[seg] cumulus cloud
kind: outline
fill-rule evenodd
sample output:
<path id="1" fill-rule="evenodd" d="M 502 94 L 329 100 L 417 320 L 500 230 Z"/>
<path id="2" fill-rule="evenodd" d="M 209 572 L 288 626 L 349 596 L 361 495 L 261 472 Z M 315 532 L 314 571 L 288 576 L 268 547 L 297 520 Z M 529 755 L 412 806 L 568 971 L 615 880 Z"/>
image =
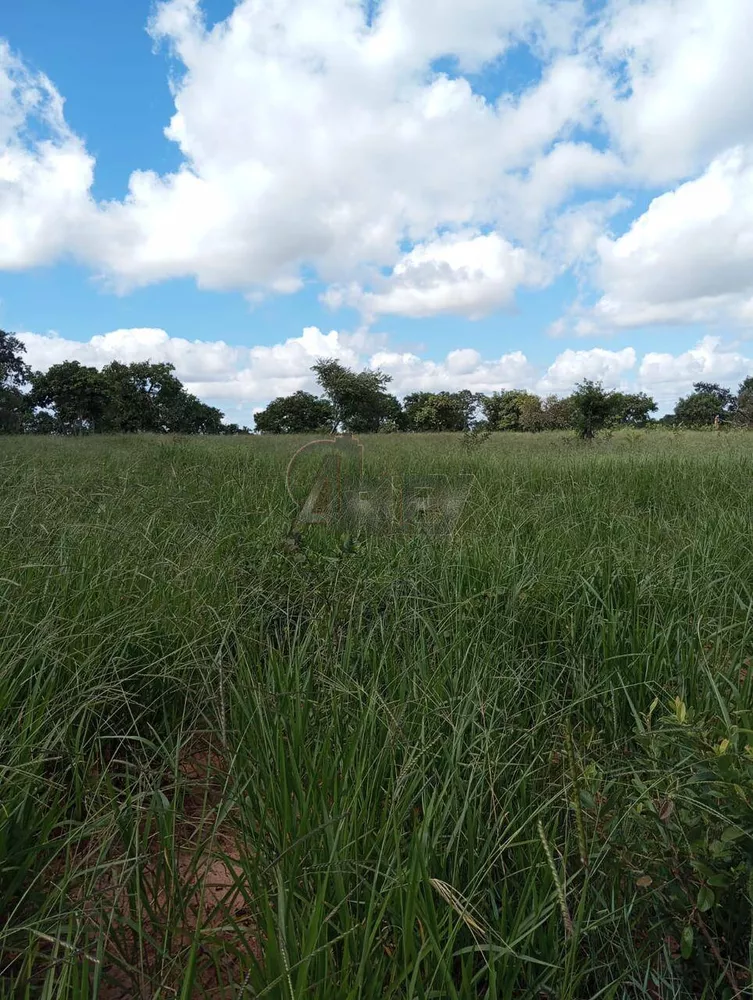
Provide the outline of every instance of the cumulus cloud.
<path id="1" fill-rule="evenodd" d="M 611 0 L 594 33 L 594 42 L 605 64 L 621 79 L 611 99 L 602 104 L 602 113 L 616 142 L 636 175 L 660 185 L 698 172 L 707 162 L 724 149 L 753 140 L 753 69 L 749 41 L 753 34 L 753 5 L 747 0 L 637 0 L 627 3 Z"/>
<path id="2" fill-rule="evenodd" d="M 693 348 L 677 355 L 663 352 L 649 352 L 642 358 L 638 374 L 639 382 L 652 392 L 659 404 L 672 406 L 679 396 L 689 394 L 695 381 L 718 382 L 735 389 L 742 380 L 753 373 L 753 358 L 747 357 L 736 347 L 724 344 L 720 337 L 706 336 Z"/>
<path id="3" fill-rule="evenodd" d="M 77 229 L 84 221 L 91 206 L 89 192 L 93 179 L 93 160 L 86 152 L 82 141 L 69 130 L 64 119 L 62 98 L 43 74 L 30 72 L 0 37 L 0 270 L 19 270 L 52 262 L 67 251 L 77 240 Z"/>
<path id="4" fill-rule="evenodd" d="M 604 236 L 598 243 L 599 264 L 598 281 L 605 292 L 593 311 L 595 320 L 615 326 L 635 326 L 652 323 L 711 322 L 723 319 L 749 319 L 753 302 L 753 145 L 735 148 L 716 158 L 702 175 L 655 199 L 624 235 L 614 240 Z"/>
<path id="5" fill-rule="evenodd" d="M 508 308 L 513 304 L 516 288 L 527 285 L 544 285 L 550 277 L 550 269 L 536 256 L 522 248 L 513 246 L 498 234 L 461 233 L 444 235 L 434 240 L 417 245 L 397 262 L 390 277 L 377 284 L 377 290 L 365 291 L 357 285 L 347 289 L 330 289 L 323 298 L 333 307 L 345 302 L 359 308 L 368 317 L 391 314 L 413 317 L 424 317 L 442 314 L 459 314 L 476 320 L 498 308 Z"/>
<path id="6" fill-rule="evenodd" d="M 31 367 L 42 369 L 66 359 L 101 367 L 113 360 L 127 362 L 149 359 L 174 363 L 177 374 L 191 392 L 231 413 L 239 411 L 250 424 L 253 413 L 273 398 L 300 390 L 319 392 L 310 367 L 321 357 L 337 358 L 350 368 L 377 367 L 392 376 L 389 390 L 401 397 L 412 391 L 468 390 L 487 393 L 512 388 L 528 389 L 543 395 L 568 393 L 584 378 L 602 381 L 606 387 L 649 391 L 664 410 L 672 408 L 678 397 L 691 392 L 693 381 L 718 381 L 734 387 L 753 371 L 753 359 L 746 356 L 738 345 L 726 344 L 718 337 L 705 337 L 692 349 L 678 354 L 649 352 L 640 359 L 632 346 L 616 351 L 600 348 L 577 351 L 570 349 L 560 352 L 547 367 L 533 363 L 522 351 L 512 351 L 491 359 L 472 348 L 456 348 L 439 361 L 415 353 L 390 350 L 382 336 L 363 330 L 350 333 L 306 327 L 299 336 L 268 346 L 234 346 L 221 341 L 188 341 L 158 329 L 127 329 L 96 336 L 85 342 L 69 340 L 54 334 L 21 333 Z"/>
<path id="7" fill-rule="evenodd" d="M 536 376 L 536 370 L 521 351 L 512 352 L 492 360 L 486 360 L 474 349 L 459 349 L 448 353 L 444 361 L 436 362 L 411 353 L 377 352 L 370 360 L 371 365 L 389 373 L 393 378 L 392 389 L 399 397 L 413 391 L 436 391 L 468 389 L 475 392 L 489 392 L 532 384 Z"/>
<path id="8" fill-rule="evenodd" d="M 607 387 L 613 387 L 625 383 L 625 377 L 636 365 L 636 353 L 633 347 L 629 347 L 619 351 L 612 351 L 601 348 L 578 351 L 568 349 L 561 353 L 549 367 L 538 383 L 538 387 L 541 391 L 549 393 L 560 393 L 569 391 L 576 383 L 584 379 L 603 382 Z"/>
<path id="9" fill-rule="evenodd" d="M 31 71 L 0 41 L 0 269 L 21 269 L 73 255 L 122 291 L 173 278 L 192 277 L 202 289 L 241 290 L 252 302 L 268 294 L 295 294 L 309 273 L 329 286 L 327 302 L 356 305 L 367 316 L 479 316 L 511 306 L 518 287 L 543 287 L 564 270 L 599 257 L 591 276 L 602 297 L 592 315 L 581 319 L 580 333 L 616 326 L 753 317 L 753 291 L 749 286 L 753 128 L 753 61 L 747 56 L 753 21 L 751 0 L 607 0 L 595 14 L 587 0 L 380 0 L 371 19 L 355 0 L 238 0 L 228 17 L 209 28 L 200 0 L 161 0 L 148 29 L 175 59 L 174 112 L 164 131 L 183 157 L 178 170 L 160 174 L 146 163 L 131 175 L 122 199 L 97 203 L 91 195 L 95 161 L 65 122 L 63 98 L 47 78 Z M 521 44 L 538 63 L 541 71 L 526 87 L 511 87 L 490 100 L 474 90 L 474 74 L 498 66 Z M 658 198 L 625 236 L 608 236 L 609 219 L 626 203 L 618 191 L 642 185 L 679 186 Z"/>
<path id="10" fill-rule="evenodd" d="M 259 403 L 304 388 L 314 388 L 314 378 L 309 368 L 319 357 L 336 357 L 349 366 L 357 365 L 366 346 L 378 342 L 379 337 L 371 337 L 361 332 L 350 334 L 335 331 L 325 334 L 315 327 L 306 327 L 301 335 L 271 346 L 237 347 L 221 341 L 193 341 L 171 336 L 162 329 L 123 329 L 96 336 L 85 342 L 71 340 L 52 334 L 22 333 L 18 335 L 26 347 L 26 359 L 33 368 L 41 370 L 65 360 L 76 360 L 84 364 L 100 368 L 114 360 L 126 363 L 147 360 L 175 364 L 176 373 L 190 391 L 205 399 Z"/>
<path id="11" fill-rule="evenodd" d="M 580 1 L 518 0 L 504 4 L 481 0 L 462 10 L 449 0 L 428 6 L 425 0 L 383 0 L 371 25 L 361 5 L 341 0 L 239 2 L 227 19 L 208 29 L 199 0 L 168 0 L 158 5 L 150 27 L 154 39 L 167 44 L 182 68 L 174 86 L 175 112 L 164 134 L 178 146 L 184 160 L 177 171 L 161 175 L 145 166 L 131 175 L 124 199 L 95 205 L 88 197 L 94 163 L 64 123 L 61 98 L 48 81 L 25 78 L 8 129 L 16 159 L 11 187 L 6 193 L 6 216 L 24 218 L 38 200 L 49 245 L 37 250 L 30 239 L 0 234 L 0 259 L 21 267 L 52 258 L 63 249 L 90 263 L 121 289 L 189 275 L 203 288 L 290 293 L 299 289 L 301 268 L 311 267 L 327 282 L 351 281 L 399 263 L 405 243 L 431 243 L 442 230 L 485 227 L 500 217 L 513 233 L 533 224 L 580 183 L 599 183 L 618 165 L 615 157 L 564 141 L 552 151 L 548 146 L 596 122 L 595 92 L 607 86 L 595 62 L 569 50 L 583 16 Z M 478 68 L 524 41 L 546 62 L 541 79 L 522 93 L 504 93 L 496 103 L 480 98 L 466 78 L 433 71 L 432 62 L 451 53 L 464 71 Z M 26 144 L 18 123 L 31 115 L 46 116 L 56 138 L 52 147 Z M 481 281 L 477 298 L 469 287 L 464 299 L 467 309 L 486 308 L 489 288 Z M 28 96 L 41 85 L 53 114 Z M 0 90 L 0 115 L 8 102 L 7 88 Z M 451 311 L 459 308 L 456 294 L 449 297 Z M 59 226 L 70 215 L 78 224 Z"/>

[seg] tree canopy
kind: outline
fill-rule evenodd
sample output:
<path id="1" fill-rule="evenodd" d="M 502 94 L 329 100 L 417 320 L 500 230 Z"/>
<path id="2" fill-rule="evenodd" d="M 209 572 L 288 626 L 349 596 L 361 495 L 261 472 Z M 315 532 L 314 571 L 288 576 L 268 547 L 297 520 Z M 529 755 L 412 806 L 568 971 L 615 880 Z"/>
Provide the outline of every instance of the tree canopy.
<path id="1" fill-rule="evenodd" d="M 331 430 L 334 418 L 333 405 L 327 400 L 318 398 L 310 393 L 300 390 L 289 396 L 276 398 L 262 411 L 256 413 L 254 418 L 256 429 L 263 433 L 311 433 L 320 432 L 325 433 Z"/>
<path id="2" fill-rule="evenodd" d="M 397 420 L 402 410 L 397 399 L 384 390 L 393 378 L 379 370 L 366 369 L 358 373 L 353 372 L 334 359 L 319 359 L 312 369 L 322 390 L 332 409 L 331 426 L 332 431 L 342 430 L 357 433 L 377 432 L 384 422 Z"/>
<path id="3" fill-rule="evenodd" d="M 301 390 L 274 399 L 253 417 L 257 432 L 268 434 L 411 432 L 463 432 L 482 428 L 498 432 L 517 431 L 574 430 L 585 440 L 592 440 L 603 428 L 642 427 L 653 424 L 705 427 L 717 423 L 753 428 L 753 375 L 743 380 L 737 391 L 710 381 L 693 383 L 693 392 L 677 401 L 674 412 L 656 420 L 657 403 L 645 392 L 609 391 L 599 382 L 586 379 L 577 384 L 570 395 L 541 397 L 524 389 L 500 389 L 487 394 L 464 389 L 408 392 L 401 401 L 388 391 L 392 376 L 378 369 L 351 370 L 336 359 L 320 357 L 311 369 L 323 395 Z M 0 330 L 0 433 L 122 433 L 237 434 L 250 433 L 246 427 L 224 422 L 222 412 L 188 392 L 170 363 L 145 360 L 127 364 L 116 360 L 99 369 L 70 359 L 51 366 L 44 372 L 34 372 L 25 360 L 25 346 L 17 336 Z"/>
<path id="4" fill-rule="evenodd" d="M 126 364 L 115 361 L 100 369 L 72 360 L 53 365 L 45 372 L 33 372 L 24 360 L 25 347 L 17 337 L 0 330 L 0 433 L 128 433 L 139 432 L 191 434 L 200 433 L 248 433 L 247 429 L 225 424 L 220 410 L 205 403 L 187 391 L 175 374 L 173 364 L 145 361 Z"/>

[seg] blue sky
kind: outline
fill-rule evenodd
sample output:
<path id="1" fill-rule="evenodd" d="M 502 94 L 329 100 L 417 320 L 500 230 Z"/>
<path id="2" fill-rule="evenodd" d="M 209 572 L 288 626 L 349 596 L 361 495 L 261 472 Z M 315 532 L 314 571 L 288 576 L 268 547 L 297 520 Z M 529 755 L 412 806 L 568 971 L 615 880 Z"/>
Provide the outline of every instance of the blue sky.
<path id="1" fill-rule="evenodd" d="M 73 356 L 91 365 L 147 357 L 172 361 L 189 388 L 243 422 L 275 395 L 312 386 L 309 368 L 319 354 L 334 354 L 353 366 L 378 365 L 393 375 L 395 390 L 522 387 L 561 394 L 582 376 L 652 392 L 665 410 L 699 378 L 735 384 L 753 370 L 753 68 L 745 40 L 753 36 L 753 7 L 745 0 L 478 0 L 469 9 L 450 0 L 386 0 L 363 9 L 353 0 L 169 0 L 156 6 L 144 0 L 26 0 L 0 12 L 0 328 L 19 333 L 36 368 Z"/>

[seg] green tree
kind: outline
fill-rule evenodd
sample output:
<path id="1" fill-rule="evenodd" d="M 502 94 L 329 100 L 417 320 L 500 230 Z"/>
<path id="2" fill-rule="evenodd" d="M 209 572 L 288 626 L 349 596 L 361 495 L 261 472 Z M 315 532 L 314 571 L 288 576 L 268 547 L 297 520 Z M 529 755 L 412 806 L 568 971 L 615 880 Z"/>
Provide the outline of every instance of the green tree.
<path id="1" fill-rule="evenodd" d="M 522 416 L 525 412 L 530 422 L 532 416 L 536 411 L 541 409 L 541 402 L 538 396 L 523 390 L 504 390 L 499 392 L 495 392 L 490 396 L 480 395 L 479 402 L 489 428 L 496 431 L 512 431 L 526 429 L 520 425 Z"/>
<path id="2" fill-rule="evenodd" d="M 172 363 L 146 361 L 127 364 L 115 361 L 103 368 L 102 375 L 109 388 L 109 403 L 102 422 L 106 430 L 116 432 L 193 433 L 183 428 L 191 426 L 198 421 L 197 427 L 204 419 L 215 420 L 215 415 L 205 414 L 204 418 L 199 418 L 198 400 L 188 394 L 181 382 L 174 374 L 175 367 Z"/>
<path id="3" fill-rule="evenodd" d="M 382 423 L 396 419 L 402 411 L 399 402 L 385 391 L 392 377 L 378 370 L 367 370 L 355 373 L 333 359 L 320 359 L 312 368 L 319 384 L 332 406 L 331 429 L 335 431 L 341 429 L 355 433 L 377 432 Z"/>
<path id="4" fill-rule="evenodd" d="M 59 428 L 59 423 L 53 415 L 44 410 L 34 410 L 31 406 L 25 418 L 23 429 L 25 433 L 40 435 L 47 435 L 55 433 Z"/>
<path id="5" fill-rule="evenodd" d="M 644 392 L 631 394 L 619 392 L 612 392 L 610 398 L 612 411 L 610 421 L 613 426 L 644 427 L 649 420 L 649 415 L 658 409 L 656 402 Z"/>
<path id="6" fill-rule="evenodd" d="M 83 366 L 77 361 L 66 361 L 50 367 L 46 373 L 35 373 L 32 377 L 31 399 L 35 406 L 54 409 L 59 428 L 66 433 L 76 433 L 101 430 L 105 415 L 111 403 L 111 388 L 103 374 L 93 367 Z"/>
<path id="7" fill-rule="evenodd" d="M 692 427 L 709 426 L 713 424 L 718 415 L 722 420 L 723 407 L 717 394 L 696 391 L 688 396 L 680 399 L 676 405 L 674 411 L 675 423 L 680 423 Z"/>
<path id="8" fill-rule="evenodd" d="M 165 421 L 164 428 L 171 433 L 188 434 L 221 434 L 223 415 L 220 410 L 205 403 L 183 389 L 181 393 L 173 400 L 165 413 Z"/>
<path id="9" fill-rule="evenodd" d="M 0 330 L 0 433 L 17 433 L 23 430 L 24 424 L 30 412 L 30 400 L 22 388 L 31 380 L 31 370 L 21 357 L 25 352 L 25 345 L 13 335 Z"/>
<path id="10" fill-rule="evenodd" d="M 270 402 L 264 410 L 254 414 L 255 428 L 262 433 L 312 433 L 329 431 L 333 420 L 333 408 L 328 400 L 321 399 L 307 392 L 300 390 L 290 396 L 279 397 Z"/>
<path id="11" fill-rule="evenodd" d="M 749 427 L 753 426 L 753 377 L 749 376 L 740 384 L 736 400 L 735 417 L 735 421 L 739 426 Z"/>
<path id="12" fill-rule="evenodd" d="M 694 393 L 713 396 L 718 402 L 720 420 L 725 421 L 729 420 L 734 414 L 737 404 L 737 397 L 731 390 L 716 383 L 697 382 L 693 384 Z"/>
<path id="13" fill-rule="evenodd" d="M 575 390 L 570 397 L 572 412 L 572 424 L 583 440 L 592 440 L 598 431 L 607 426 L 612 412 L 611 394 L 605 391 L 601 383 L 586 379 L 578 383 Z"/>
<path id="14" fill-rule="evenodd" d="M 542 416 L 543 430 L 566 430 L 574 427 L 574 404 L 572 396 L 560 398 L 555 395 L 550 395 L 542 401 Z"/>
<path id="15" fill-rule="evenodd" d="M 235 423 L 222 423 L 219 434 L 231 436 L 236 435 L 247 435 L 251 433 L 250 429 L 248 427 L 239 425 Z"/>
<path id="16" fill-rule="evenodd" d="M 403 406 L 405 428 L 412 431 L 464 431 L 470 427 L 473 419 L 477 398 L 469 389 L 452 393 L 445 391 L 435 393 L 429 392 L 414 392 L 404 397 Z"/>

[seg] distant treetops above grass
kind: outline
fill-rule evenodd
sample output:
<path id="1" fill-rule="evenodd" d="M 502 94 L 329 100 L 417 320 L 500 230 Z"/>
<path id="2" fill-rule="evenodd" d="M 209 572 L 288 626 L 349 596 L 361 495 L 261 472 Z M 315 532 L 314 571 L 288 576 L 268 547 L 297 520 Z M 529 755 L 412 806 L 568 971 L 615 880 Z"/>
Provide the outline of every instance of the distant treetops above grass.
<path id="1" fill-rule="evenodd" d="M 715 424 L 753 426 L 753 376 L 744 380 L 737 393 L 714 383 L 695 383 L 693 393 L 679 400 L 673 414 L 655 420 L 656 404 L 647 394 L 608 391 L 598 382 L 582 380 L 568 397 L 541 397 L 524 390 L 502 390 L 488 395 L 467 390 L 407 393 L 402 402 L 387 391 L 391 376 L 379 370 L 352 371 L 333 359 L 320 359 L 313 367 L 322 397 L 300 390 L 288 396 L 276 398 L 254 417 L 258 433 L 396 432 L 467 431 L 473 428 L 500 431 L 576 430 L 583 439 L 592 439 L 600 429 L 619 427 L 642 427 L 653 424 L 701 427 Z M 249 433 L 248 428 L 224 423 L 221 411 L 204 403 L 184 389 L 171 364 L 146 361 L 124 364 L 115 360 L 100 370 L 72 360 L 53 365 L 45 372 L 33 372 L 23 359 L 25 347 L 16 337 L 0 330 L 0 433 L 126 433 L 131 432 L 228 434 Z"/>
<path id="2" fill-rule="evenodd" d="M 553 395 L 543 398 L 524 390 L 504 390 L 488 395 L 469 391 L 411 392 L 401 402 L 385 390 L 392 377 L 378 370 L 355 373 L 333 360 L 320 360 L 313 368 L 322 391 L 321 398 L 304 391 L 276 399 L 254 417 L 257 431 L 264 433 L 328 433 L 339 430 L 357 433 L 405 431 L 466 431 L 474 427 L 497 431 L 576 430 L 583 439 L 592 439 L 600 429 L 620 427 L 642 427 L 652 424 L 680 424 L 691 427 L 712 426 L 718 416 L 721 423 L 753 426 L 753 377 L 744 380 L 737 395 L 716 384 L 696 383 L 692 394 L 678 402 L 674 413 L 657 420 L 651 416 L 658 408 L 654 400 L 644 393 L 609 392 L 599 383 L 587 380 L 580 382 L 569 396 L 562 398 Z"/>
<path id="3" fill-rule="evenodd" d="M 188 392 L 174 373 L 174 365 L 167 363 L 137 362 L 125 365 L 116 360 L 100 370 L 74 361 L 66 361 L 52 366 L 45 372 L 35 372 L 23 361 L 24 345 L 14 336 L 0 330 L 0 433 L 118 433 L 135 432 L 209 434 L 249 432 L 233 424 L 224 424 L 221 411 L 204 403 Z"/>

